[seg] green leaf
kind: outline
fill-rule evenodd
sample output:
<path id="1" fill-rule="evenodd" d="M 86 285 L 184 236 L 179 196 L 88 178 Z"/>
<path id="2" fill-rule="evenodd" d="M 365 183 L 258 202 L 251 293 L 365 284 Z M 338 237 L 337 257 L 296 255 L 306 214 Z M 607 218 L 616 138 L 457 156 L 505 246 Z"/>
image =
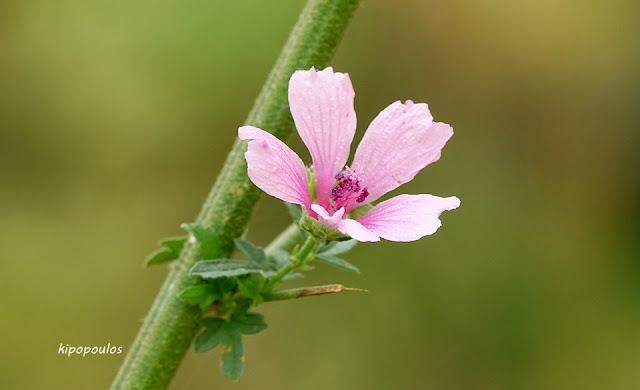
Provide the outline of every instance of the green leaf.
<path id="1" fill-rule="evenodd" d="M 183 247 L 188 237 L 184 236 L 185 237 L 175 237 L 163 239 L 160 243 L 163 247 L 155 251 L 151 254 L 145 259 L 145 264 L 148 266 L 161 263 L 178 258 Z"/>
<path id="2" fill-rule="evenodd" d="M 185 243 L 186 243 L 188 237 L 186 236 L 182 236 L 178 237 L 173 237 L 167 238 L 162 240 L 161 244 L 171 251 L 179 253 L 183 248 Z"/>
<path id="3" fill-rule="evenodd" d="M 214 348 L 218 345 L 230 345 L 230 338 L 227 329 L 227 321 L 219 318 L 206 318 L 201 320 L 201 323 L 206 327 L 194 338 L 194 348 L 197 353 L 205 352 Z"/>
<path id="4" fill-rule="evenodd" d="M 191 305 L 198 306 L 203 310 L 210 306 L 215 300 L 223 298 L 226 291 L 223 291 L 218 284 L 209 283 L 190 287 L 182 291 L 179 296 L 182 300 Z"/>
<path id="5" fill-rule="evenodd" d="M 246 304 L 237 309 L 230 317 L 230 325 L 232 325 L 234 329 L 243 334 L 256 334 L 268 327 L 262 314 L 249 312 L 250 305 Z"/>
<path id="6" fill-rule="evenodd" d="M 229 277 L 253 274 L 259 274 L 266 278 L 273 276 L 277 273 L 273 269 L 257 264 L 242 260 L 226 259 L 213 260 L 201 261 L 195 264 L 190 271 L 191 275 L 199 276 L 205 279 L 214 279 L 222 277 Z"/>
<path id="7" fill-rule="evenodd" d="M 328 255 L 335 255 L 344 253 L 349 251 L 359 242 L 351 238 L 351 240 L 339 242 L 333 242 L 320 251 L 320 253 Z"/>
<path id="8" fill-rule="evenodd" d="M 303 278 L 304 276 L 304 274 L 297 272 L 291 272 L 283 277 L 281 280 L 282 282 L 293 279 L 299 278 Z"/>
<path id="9" fill-rule="evenodd" d="M 213 284 L 217 288 L 221 295 L 225 295 L 226 293 L 230 292 L 235 288 L 238 283 L 236 278 L 230 278 L 225 277 L 221 278 L 217 278 L 213 280 L 206 281 L 210 284 Z"/>
<path id="10" fill-rule="evenodd" d="M 219 236 L 215 234 L 212 229 L 196 224 L 182 224 L 181 227 L 191 233 L 199 245 L 201 253 L 201 257 L 203 260 L 214 259 L 220 255 L 221 247 L 221 241 Z"/>
<path id="11" fill-rule="evenodd" d="M 234 241 L 237 248 L 245 255 L 247 259 L 258 264 L 268 264 L 270 267 L 270 263 L 268 263 L 266 254 L 262 249 L 257 247 L 249 241 L 241 239 L 235 239 Z"/>
<path id="12" fill-rule="evenodd" d="M 205 327 L 194 339 L 194 347 L 197 352 L 204 352 L 212 349 L 219 345 L 223 345 L 226 349 L 221 358 L 222 362 L 221 371 L 228 379 L 237 380 L 241 374 L 244 366 L 243 357 L 244 353 L 242 339 L 242 334 L 255 334 L 267 328 L 264 318 L 261 314 L 248 312 L 250 305 L 247 304 L 240 307 L 231 315 L 228 321 L 218 318 L 206 318 L 201 320 L 201 324 Z"/>
<path id="13" fill-rule="evenodd" d="M 299 205 L 286 202 L 284 202 L 285 206 L 286 206 L 289 213 L 294 222 L 298 223 L 299 222 L 302 215 L 302 213 L 301 206 Z"/>
<path id="14" fill-rule="evenodd" d="M 165 248 L 162 248 L 155 251 L 148 256 L 145 260 L 146 266 L 163 263 L 175 259 L 179 256 L 179 251 L 177 254 Z"/>
<path id="15" fill-rule="evenodd" d="M 360 273 L 359 269 L 353 265 L 346 261 L 340 258 L 324 253 L 320 253 L 315 256 L 315 259 L 319 259 L 332 264 L 355 272 Z"/>
<path id="16" fill-rule="evenodd" d="M 237 381 L 242 373 L 244 366 L 243 356 L 244 354 L 242 339 L 242 335 L 238 333 L 231 334 L 231 344 L 229 350 L 221 355 L 222 362 L 221 369 L 222 374 L 229 379 Z"/>
<path id="17" fill-rule="evenodd" d="M 249 275 L 249 276 L 238 278 L 238 286 L 240 291 L 248 298 L 253 299 L 253 305 L 256 306 L 260 304 L 264 301 L 260 293 L 261 291 L 261 284 L 253 275 Z"/>
<path id="18" fill-rule="evenodd" d="M 278 269 L 280 269 L 287 265 L 291 262 L 291 256 L 288 252 L 281 249 L 279 249 L 274 252 L 272 256 L 273 258 L 276 262 Z"/>

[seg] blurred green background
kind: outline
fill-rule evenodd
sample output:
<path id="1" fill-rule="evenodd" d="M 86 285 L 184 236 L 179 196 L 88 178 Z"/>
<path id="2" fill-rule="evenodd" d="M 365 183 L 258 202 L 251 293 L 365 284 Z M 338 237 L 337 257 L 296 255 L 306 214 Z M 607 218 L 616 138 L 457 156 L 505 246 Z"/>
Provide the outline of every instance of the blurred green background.
<path id="1" fill-rule="evenodd" d="M 218 352 L 196 356 L 190 351 L 171 389 L 631 389 L 640 387 L 640 282 L 638 135 L 640 88 L 640 3 L 628 0 L 510 2 L 502 0 L 432 2 L 364 0 L 331 65 L 350 74 L 355 87 L 360 136 L 380 109 L 399 98 L 428 102 L 437 120 L 452 124 L 456 133 L 437 162 L 395 193 L 429 193 L 462 198 L 461 209 L 443 214 L 443 227 L 434 235 L 409 244 L 360 244 L 349 257 L 363 272 L 358 275 L 321 265 L 305 280 L 306 284 L 338 282 L 371 290 L 368 294 L 346 294 L 261 306 L 271 328 L 246 340 L 246 374 L 234 385 L 219 374 Z M 108 387 L 125 355 L 68 357 L 57 354 L 58 345 L 122 345 L 127 351 L 167 271 L 164 265 L 145 270 L 140 263 L 160 238 L 181 233 L 179 223 L 193 220 L 299 12 L 304 1 L 148 1 L 12 0 L 0 2 L 0 313 L 0 389 L 99 389 Z M 248 236 L 264 246 L 289 221 L 282 204 L 265 196 L 255 214 Z M 291 145 L 306 154 L 297 136 Z"/>

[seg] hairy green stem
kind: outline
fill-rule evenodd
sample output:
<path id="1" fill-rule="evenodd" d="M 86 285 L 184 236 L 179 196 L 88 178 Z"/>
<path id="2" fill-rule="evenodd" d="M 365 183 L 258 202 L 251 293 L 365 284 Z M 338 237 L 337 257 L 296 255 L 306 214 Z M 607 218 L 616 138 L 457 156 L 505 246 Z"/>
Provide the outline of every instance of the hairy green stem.
<path id="1" fill-rule="evenodd" d="M 118 373 L 110 389 L 166 389 L 179 366 L 197 331 L 201 310 L 176 298 L 179 292 L 194 285 L 198 279 L 189 276 L 189 270 L 198 259 L 198 248 L 192 244 L 187 244 L 183 250 L 179 260 L 174 263 Z M 293 129 L 293 122 L 289 110 L 287 96 L 288 79 L 296 69 L 322 68 L 326 66 L 360 0 L 310 0 L 302 12 L 283 50 L 258 97 L 245 124 L 258 127 L 270 132 L 281 139 L 286 140 Z M 246 163 L 243 155 L 246 149 L 246 142 L 237 139 L 222 169 L 195 222 L 210 227 L 222 238 L 222 244 L 218 249 L 220 257 L 228 256 L 233 248 L 233 239 L 239 237 L 244 230 L 260 194 L 259 190 L 251 183 L 246 174 Z"/>

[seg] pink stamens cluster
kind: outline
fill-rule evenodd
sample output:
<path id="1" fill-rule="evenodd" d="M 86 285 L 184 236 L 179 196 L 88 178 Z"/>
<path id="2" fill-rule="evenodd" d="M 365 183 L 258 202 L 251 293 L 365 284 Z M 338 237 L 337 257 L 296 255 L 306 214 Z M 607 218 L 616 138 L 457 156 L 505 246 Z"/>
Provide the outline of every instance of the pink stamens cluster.
<path id="1" fill-rule="evenodd" d="M 342 207 L 346 207 L 351 200 L 354 200 L 359 203 L 363 203 L 369 194 L 369 193 L 366 187 L 361 189 L 360 179 L 358 177 L 352 170 L 347 167 L 344 172 L 346 173 L 340 172 L 335 175 L 335 179 L 339 181 L 332 190 L 331 195 L 332 204 L 331 205 L 331 210 L 334 211 L 338 210 Z"/>

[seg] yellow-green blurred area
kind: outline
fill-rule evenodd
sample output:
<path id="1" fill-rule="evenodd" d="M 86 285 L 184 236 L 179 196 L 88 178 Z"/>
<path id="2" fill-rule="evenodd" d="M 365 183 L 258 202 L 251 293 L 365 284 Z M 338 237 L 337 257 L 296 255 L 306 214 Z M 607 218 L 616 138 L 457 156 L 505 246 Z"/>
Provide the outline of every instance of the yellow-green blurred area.
<path id="1" fill-rule="evenodd" d="M 394 193 L 428 193 L 461 198 L 462 207 L 442 215 L 443 227 L 434 235 L 412 243 L 361 244 L 346 257 L 363 271 L 359 275 L 321 264 L 305 279 L 291 285 L 338 283 L 368 289 L 369 293 L 346 293 L 259 306 L 271 326 L 266 332 L 245 338 L 245 374 L 235 385 L 219 373 L 219 351 L 187 356 L 170 389 L 634 389 L 640 387 L 640 309 L 639 180 L 640 4 L 635 1 L 402 1 L 364 0 L 331 65 L 350 74 L 356 93 L 359 138 L 380 109 L 400 98 L 429 103 L 436 120 L 452 124 L 456 133 L 438 161 Z M 166 274 L 166 265 L 143 269 L 142 261 L 160 238 L 180 234 L 179 225 L 194 218 L 302 7 L 304 1 L 149 1 L 11 0 L 0 3 L 0 380 L 1 389 L 102 389 L 109 385 L 125 355 L 58 356 L 59 343 L 77 346 L 122 345 L 126 353 Z M 282 203 L 264 196 L 250 225 L 249 238 L 264 246 L 289 222 Z M 297 134 L 290 144 L 307 158 Z"/>

